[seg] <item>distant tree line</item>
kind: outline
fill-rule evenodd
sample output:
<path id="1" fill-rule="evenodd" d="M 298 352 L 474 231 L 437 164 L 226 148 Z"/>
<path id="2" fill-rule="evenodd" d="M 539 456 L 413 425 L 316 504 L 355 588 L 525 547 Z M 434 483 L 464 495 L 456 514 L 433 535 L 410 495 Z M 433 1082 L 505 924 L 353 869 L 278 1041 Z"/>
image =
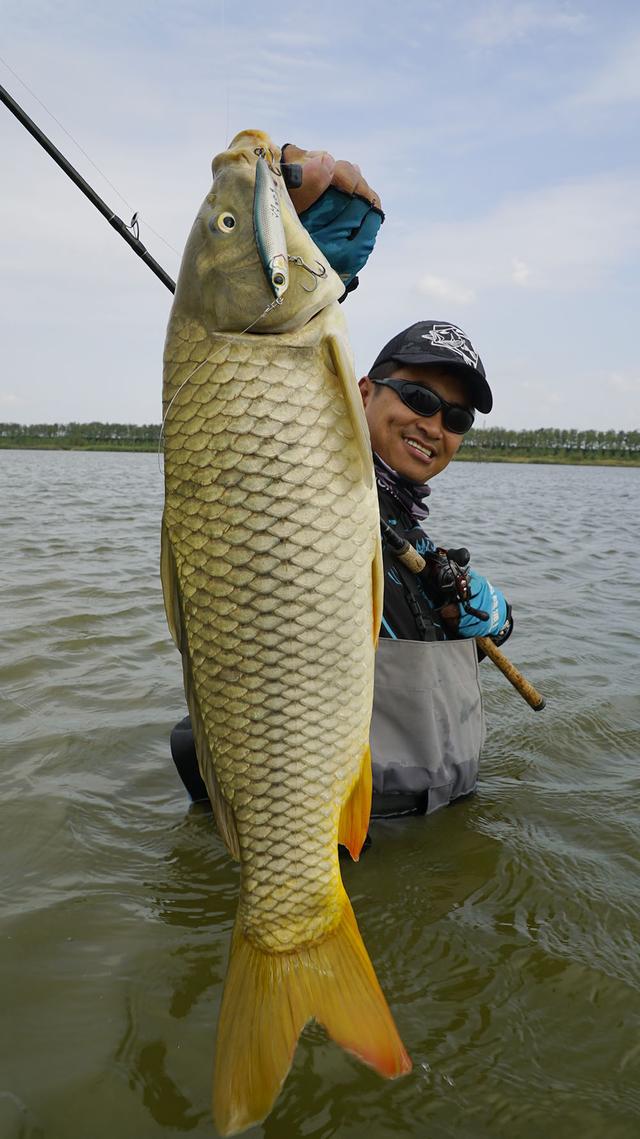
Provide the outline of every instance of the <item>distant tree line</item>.
<path id="1" fill-rule="evenodd" d="M 11 423 L 0 423 L 0 440 L 4 445 L 31 446 L 44 445 L 48 447 L 116 449 L 155 449 L 158 445 L 160 434 L 160 425 L 154 424 L 138 425 L 100 422 L 82 423 L 71 422 L 66 424 L 38 424 L 26 425 Z"/>
<path id="2" fill-rule="evenodd" d="M 541 456 L 546 455 L 558 457 L 627 457 L 640 456 L 640 431 L 604 431 L 549 428 L 516 431 L 498 427 L 472 429 L 465 438 L 464 449 L 479 454 L 490 452 L 506 455 L 513 454 Z"/>
<path id="3" fill-rule="evenodd" d="M 546 428 L 518 431 L 497 427 L 473 429 L 464 439 L 463 456 L 470 458 L 548 458 L 563 461 L 609 459 L 640 461 L 640 431 L 605 431 Z M 63 424 L 34 424 L 0 423 L 0 446 L 146 450 L 157 450 L 160 437 L 160 424 L 76 423 Z"/>

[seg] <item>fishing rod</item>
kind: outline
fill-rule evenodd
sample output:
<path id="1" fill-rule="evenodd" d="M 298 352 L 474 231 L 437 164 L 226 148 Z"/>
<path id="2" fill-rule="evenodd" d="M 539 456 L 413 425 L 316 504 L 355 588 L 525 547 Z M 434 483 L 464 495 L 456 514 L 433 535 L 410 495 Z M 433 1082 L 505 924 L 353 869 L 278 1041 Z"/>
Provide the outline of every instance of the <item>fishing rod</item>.
<path id="1" fill-rule="evenodd" d="M 493 642 L 489 637 L 479 636 L 475 638 L 480 649 L 487 655 L 534 711 L 545 708 L 545 699 L 537 690 L 519 671 L 509 659 Z M 409 541 L 398 534 L 381 518 L 381 528 L 383 539 L 392 552 L 409 570 L 417 575 L 421 575 L 427 567 L 427 562 Z M 475 610 L 469 605 L 468 598 L 457 595 L 455 599 L 461 602 L 472 614 L 480 616 L 480 611 Z M 468 563 L 468 551 L 450 551 L 455 554 L 467 554 L 466 563 Z M 451 560 L 447 555 L 448 570 L 452 571 Z M 455 569 L 461 570 L 461 566 L 455 565 Z"/>
<path id="2" fill-rule="evenodd" d="M 101 198 L 9 93 L 4 87 L 0 85 L 0 99 L 10 111 L 105 218 L 109 223 L 171 292 L 175 293 L 175 282 L 152 256 L 138 237 L 137 226 L 137 213 L 133 217 L 131 222 L 128 226 Z"/>

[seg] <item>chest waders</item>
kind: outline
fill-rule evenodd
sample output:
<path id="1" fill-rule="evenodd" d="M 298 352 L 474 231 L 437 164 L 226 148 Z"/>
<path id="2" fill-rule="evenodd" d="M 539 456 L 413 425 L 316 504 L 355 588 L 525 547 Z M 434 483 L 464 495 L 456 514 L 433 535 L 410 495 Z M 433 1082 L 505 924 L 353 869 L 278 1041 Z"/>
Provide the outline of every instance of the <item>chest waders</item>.
<path id="1" fill-rule="evenodd" d="M 484 738 L 484 721 L 477 654 L 474 641 L 414 641 L 383 638 L 379 643 L 376 659 L 373 711 L 370 736 L 373 774 L 373 796 L 372 815 L 376 817 L 412 813 L 428 813 L 474 791 L 477 781 L 480 754 Z"/>
<path id="2" fill-rule="evenodd" d="M 382 523 L 385 576 L 384 615 L 376 657 L 373 710 L 370 736 L 373 776 L 373 817 L 430 813 L 474 791 L 477 782 L 480 754 L 484 739 L 484 719 L 475 640 L 446 640 L 416 572 L 425 565 L 420 553 L 436 548 L 421 526 L 412 519 L 388 490 L 378 487 Z"/>

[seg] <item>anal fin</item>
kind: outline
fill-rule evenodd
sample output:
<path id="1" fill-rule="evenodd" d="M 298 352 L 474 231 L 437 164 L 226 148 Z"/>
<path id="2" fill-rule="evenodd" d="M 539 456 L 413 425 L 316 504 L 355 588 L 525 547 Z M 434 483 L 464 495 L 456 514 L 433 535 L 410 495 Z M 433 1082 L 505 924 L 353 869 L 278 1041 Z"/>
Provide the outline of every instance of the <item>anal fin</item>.
<path id="1" fill-rule="evenodd" d="M 369 824 L 372 798 L 372 777 L 370 749 L 368 745 L 363 753 L 358 776 L 341 811 L 338 832 L 338 842 L 347 847 L 353 859 L 358 860 L 366 837 Z"/>

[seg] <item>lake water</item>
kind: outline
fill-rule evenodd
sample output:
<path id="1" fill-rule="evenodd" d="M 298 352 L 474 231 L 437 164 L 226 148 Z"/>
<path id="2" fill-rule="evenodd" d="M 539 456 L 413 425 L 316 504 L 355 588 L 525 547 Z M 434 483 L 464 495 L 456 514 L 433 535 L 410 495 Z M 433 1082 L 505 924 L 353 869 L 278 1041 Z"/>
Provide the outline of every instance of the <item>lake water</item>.
<path id="1" fill-rule="evenodd" d="M 639 469 L 459 463 L 433 483 L 431 532 L 443 545 L 469 545 L 475 566 L 503 587 L 515 606 L 516 628 L 507 653 L 548 699 L 545 711 L 533 713 L 487 660 L 482 666 L 488 728 L 479 791 L 473 798 L 429 818 L 372 823 L 373 845 L 358 865 L 343 863 L 344 878 L 368 949 L 415 1066 L 404 1080 L 385 1083 L 309 1026 L 300 1042 L 291 1073 L 269 1121 L 246 1134 L 267 1139 L 390 1139 L 395 1136 L 464 1139 L 635 1139 L 640 1133 L 640 794 Z M 166 629 L 158 575 L 162 480 L 155 455 L 0 451 L 3 604 L 0 677 L 2 724 L 0 1136 L 4 1139 L 155 1139 L 189 1133 L 197 1139 L 216 1135 L 208 1113 L 214 1035 L 239 877 L 214 831 L 210 813 L 188 803 L 169 756 L 169 731 L 184 711 L 179 658 Z"/>

